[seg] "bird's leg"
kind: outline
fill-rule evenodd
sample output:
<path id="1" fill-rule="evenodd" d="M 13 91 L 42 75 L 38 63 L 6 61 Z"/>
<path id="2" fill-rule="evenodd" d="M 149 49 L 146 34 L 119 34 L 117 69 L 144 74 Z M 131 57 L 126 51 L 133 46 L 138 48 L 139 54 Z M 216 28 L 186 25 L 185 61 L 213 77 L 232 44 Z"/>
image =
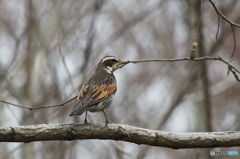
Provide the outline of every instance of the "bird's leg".
<path id="1" fill-rule="evenodd" d="M 104 110 L 102 110 L 103 113 L 106 119 L 106 120 L 105 124 L 108 125 L 109 123 L 109 122 L 106 115 Z"/>
<path id="2" fill-rule="evenodd" d="M 84 124 L 89 124 L 87 120 L 87 111 L 85 111 L 85 117 Z"/>

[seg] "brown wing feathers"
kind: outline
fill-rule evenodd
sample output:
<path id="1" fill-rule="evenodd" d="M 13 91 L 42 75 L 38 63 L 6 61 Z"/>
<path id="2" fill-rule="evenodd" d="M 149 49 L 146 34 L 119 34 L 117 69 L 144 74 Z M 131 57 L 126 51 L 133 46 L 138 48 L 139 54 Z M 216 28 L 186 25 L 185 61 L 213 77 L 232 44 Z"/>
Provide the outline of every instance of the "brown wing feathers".
<path id="1" fill-rule="evenodd" d="M 101 101 L 107 98 L 114 93 L 115 93 L 117 88 L 116 89 L 116 84 L 114 83 L 110 85 L 105 84 L 101 85 L 101 86 L 94 89 L 93 88 L 92 94 L 91 96 L 93 101 Z"/>
<path id="2" fill-rule="evenodd" d="M 103 83 L 99 86 L 93 86 L 92 89 L 88 86 L 90 85 L 86 86 L 84 85 L 82 86 L 78 95 L 78 100 L 80 100 L 81 104 L 76 108 L 74 109 L 70 115 L 70 116 L 75 114 L 78 115 L 82 114 L 86 109 L 88 107 L 90 107 L 101 102 L 106 99 L 111 95 L 115 93 L 117 89 L 115 79 L 107 78 L 100 83 Z"/>

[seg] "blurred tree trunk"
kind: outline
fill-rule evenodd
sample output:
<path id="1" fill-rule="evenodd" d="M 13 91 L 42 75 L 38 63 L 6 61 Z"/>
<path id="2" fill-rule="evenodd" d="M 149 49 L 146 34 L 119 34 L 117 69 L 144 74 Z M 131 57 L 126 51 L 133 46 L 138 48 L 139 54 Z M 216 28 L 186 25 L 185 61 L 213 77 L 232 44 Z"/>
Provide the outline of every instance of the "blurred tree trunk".
<path id="1" fill-rule="evenodd" d="M 30 0 L 26 3 L 27 17 L 28 18 L 26 30 L 27 40 L 27 45 L 25 62 L 24 68 L 27 76 L 23 89 L 21 92 L 21 96 L 25 105 L 34 105 L 32 93 L 36 86 L 33 87 L 33 77 L 37 72 L 33 73 L 34 66 L 36 59 L 35 59 L 38 52 L 38 42 L 39 44 L 38 37 L 38 32 L 36 16 L 36 12 L 34 8 L 32 0 Z M 34 144 L 30 143 L 32 144 L 27 144 L 24 146 L 22 146 L 21 154 L 21 158 L 27 159 L 31 159 L 35 158 Z M 21 125 L 23 125 L 32 123 L 33 118 L 29 112 L 30 111 L 23 111 L 22 118 L 20 122 Z"/>
<path id="2" fill-rule="evenodd" d="M 25 31 L 27 36 L 26 53 L 23 64 L 23 66 L 26 75 L 26 79 L 21 91 L 20 96 L 21 99 L 19 100 L 23 102 L 23 105 L 27 105 L 34 106 L 39 105 L 39 100 L 42 95 L 42 90 L 45 84 L 43 70 L 44 65 L 44 61 L 46 61 L 46 56 L 48 49 L 48 43 L 50 39 L 51 35 L 55 36 L 53 31 L 51 27 L 56 26 L 56 24 L 51 24 L 58 18 L 54 17 L 52 21 L 52 15 L 48 16 L 49 20 L 44 24 L 52 26 L 45 31 L 47 32 L 42 32 L 40 25 L 41 20 L 38 17 L 38 10 L 41 8 L 35 7 L 39 4 L 31 0 L 26 3 L 26 19 L 27 17 L 26 27 Z M 22 147 L 22 158 L 30 159 L 35 158 L 34 143 L 26 145 Z M 38 118 L 35 119 L 33 113 L 25 110 L 24 109 L 20 123 L 22 125 L 30 124 L 34 122 L 38 123 Z M 45 104 L 46 100 L 42 100 L 44 101 L 40 101 L 41 104 Z M 44 112 L 38 116 L 44 117 Z M 54 28 L 56 34 L 57 28 Z M 47 96 L 47 93 L 44 93 L 44 96 Z"/>
<path id="3" fill-rule="evenodd" d="M 207 62 L 205 61 L 203 61 L 199 63 L 200 67 L 200 76 L 201 86 L 203 99 L 204 100 L 199 103 L 200 108 L 201 106 L 203 111 L 199 111 L 200 114 L 199 115 L 201 121 L 199 121 L 199 125 L 200 124 L 204 127 L 204 131 L 208 132 L 212 132 L 211 121 L 211 100 L 209 81 L 207 66 Z M 197 52 L 200 57 L 206 56 L 206 49 L 204 48 L 205 38 L 203 30 L 205 23 L 205 22 L 202 17 L 203 11 L 204 13 L 203 5 L 203 1 L 202 0 L 198 0 L 197 2 L 196 0 L 194 7 L 196 18 L 195 28 L 197 28 L 199 24 L 198 23 L 200 20 L 200 24 L 198 33 L 196 33 L 198 37 L 197 41 L 198 43 L 198 48 Z M 211 157 L 208 153 L 212 150 L 210 149 L 204 149 L 202 152 L 206 159 L 210 159 Z M 201 6 L 202 8 L 199 7 Z"/>

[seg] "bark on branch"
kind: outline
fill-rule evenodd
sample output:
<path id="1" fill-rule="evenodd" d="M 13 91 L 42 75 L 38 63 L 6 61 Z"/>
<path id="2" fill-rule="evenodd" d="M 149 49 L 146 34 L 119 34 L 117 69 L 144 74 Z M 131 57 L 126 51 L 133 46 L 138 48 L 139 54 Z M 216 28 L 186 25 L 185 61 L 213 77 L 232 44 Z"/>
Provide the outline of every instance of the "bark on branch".
<path id="1" fill-rule="evenodd" d="M 70 140 L 89 139 L 118 140 L 130 142 L 138 144 L 142 144 L 154 146 L 159 146 L 171 148 L 175 149 L 186 148 L 202 148 L 223 147 L 227 147 L 240 146 L 240 131 L 230 132 L 194 132 L 180 133 L 166 132 L 155 130 L 144 129 L 122 124 L 108 124 L 107 126 L 104 124 L 91 124 L 87 125 L 79 124 L 42 124 L 40 125 L 16 126 L 10 126 L 0 127 L 0 142 L 30 142 L 37 141 L 60 140 Z"/>

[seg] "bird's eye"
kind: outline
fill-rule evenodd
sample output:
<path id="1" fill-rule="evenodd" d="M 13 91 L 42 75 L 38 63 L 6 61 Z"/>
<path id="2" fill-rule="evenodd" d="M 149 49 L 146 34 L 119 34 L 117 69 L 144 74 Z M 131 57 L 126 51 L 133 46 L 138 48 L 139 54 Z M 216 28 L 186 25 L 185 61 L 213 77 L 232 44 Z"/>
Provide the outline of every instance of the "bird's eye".
<path id="1" fill-rule="evenodd" d="M 119 62 L 115 59 L 112 59 L 111 62 L 116 63 L 114 62 Z"/>

